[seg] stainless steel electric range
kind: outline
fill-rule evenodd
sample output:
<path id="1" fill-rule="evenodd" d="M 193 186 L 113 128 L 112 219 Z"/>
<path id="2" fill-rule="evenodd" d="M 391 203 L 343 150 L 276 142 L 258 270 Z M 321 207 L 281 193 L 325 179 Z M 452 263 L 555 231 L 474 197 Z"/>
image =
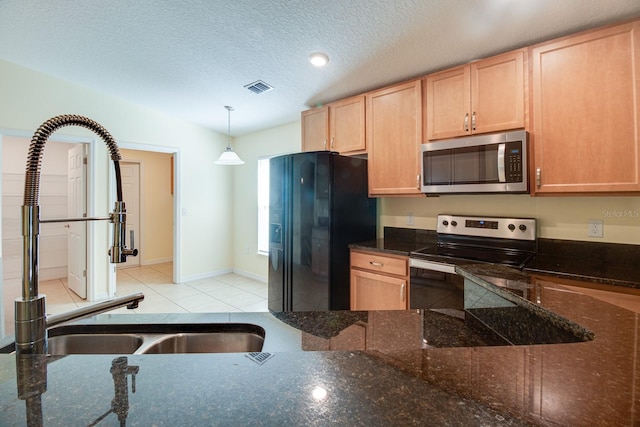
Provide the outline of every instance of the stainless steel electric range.
<path id="1" fill-rule="evenodd" d="M 513 218 L 443 215 L 439 215 L 437 221 L 437 240 L 435 244 L 410 253 L 411 278 L 410 279 L 410 308 L 463 310 L 464 300 L 463 279 L 455 273 L 455 265 L 474 263 L 491 263 L 507 265 L 521 269 L 536 256 L 536 220 L 529 218 Z"/>

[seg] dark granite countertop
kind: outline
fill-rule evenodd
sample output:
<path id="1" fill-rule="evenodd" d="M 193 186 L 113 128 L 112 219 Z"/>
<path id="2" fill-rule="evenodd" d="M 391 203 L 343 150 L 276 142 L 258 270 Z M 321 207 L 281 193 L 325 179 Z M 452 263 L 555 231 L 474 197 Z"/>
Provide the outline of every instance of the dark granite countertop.
<path id="1" fill-rule="evenodd" d="M 526 265 L 527 271 L 546 274 L 578 280 L 582 280 L 602 284 L 640 289 L 640 245 L 583 242 L 548 239 L 538 239 L 538 252 L 534 260 Z"/>
<path id="2" fill-rule="evenodd" d="M 525 266 L 525 271 L 564 278 L 620 287 L 640 289 L 640 245 L 600 243 L 539 238 L 538 243 L 538 249 L 535 258 Z M 430 246 L 435 245 L 437 236 L 433 230 L 418 230 L 389 227 L 385 227 L 383 239 L 352 244 L 350 248 L 405 256 L 409 256 L 410 252 Z"/>
<path id="3" fill-rule="evenodd" d="M 384 238 L 370 241 L 354 243 L 350 245 L 350 249 L 356 249 L 404 256 L 408 256 L 410 252 L 430 246 L 435 245 L 437 236 L 435 231 L 429 230 L 406 229 L 402 228 L 385 227 L 384 232 Z"/>
<path id="4" fill-rule="evenodd" d="M 413 241 L 409 241 L 388 239 L 378 239 L 370 241 L 362 242 L 349 245 L 350 249 L 362 250 L 404 256 L 408 256 L 410 252 L 426 247 L 428 244 Z"/>
<path id="5" fill-rule="evenodd" d="M 248 322 L 263 326 L 267 334 L 261 360 L 242 354 L 127 355 L 126 364 L 137 369 L 134 394 L 130 375 L 126 393 L 120 392 L 115 400 L 112 364 L 117 355 L 35 356 L 23 358 L 17 367 L 15 355 L 0 355 L 0 426 L 26 425 L 26 416 L 41 416 L 43 425 L 90 425 L 116 405 L 99 425 L 118 425 L 117 413 L 126 418 L 127 425 L 456 425 L 509 425 L 634 426 L 640 423 L 640 315 L 565 288 L 552 277 L 541 278 L 500 266 L 480 264 L 457 267 L 459 272 L 477 287 L 473 294 L 477 301 L 495 301 L 494 296 L 504 297 L 508 303 L 545 318 L 548 323 L 524 324 L 518 316 L 498 320 L 508 328 L 542 329 L 549 323 L 592 333 L 588 341 L 559 344 L 485 346 L 433 348 L 427 339 L 426 313 L 421 310 L 395 311 L 296 313 L 281 315 L 262 313 L 138 315 L 100 315 L 82 322 L 100 324 L 137 322 L 193 323 L 218 322 Z M 532 289 L 524 297 L 515 294 L 522 289 Z M 493 306 L 483 302 L 483 309 Z"/>

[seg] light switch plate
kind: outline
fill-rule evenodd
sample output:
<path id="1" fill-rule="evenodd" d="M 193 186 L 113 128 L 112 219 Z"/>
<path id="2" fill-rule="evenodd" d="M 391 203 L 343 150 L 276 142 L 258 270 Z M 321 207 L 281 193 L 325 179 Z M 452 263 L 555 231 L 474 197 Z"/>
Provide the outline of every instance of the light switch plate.
<path id="1" fill-rule="evenodd" d="M 415 221 L 414 214 L 412 213 L 407 213 L 406 222 L 407 225 L 411 226 L 415 225 Z"/>
<path id="2" fill-rule="evenodd" d="M 592 219 L 588 220 L 588 237 L 592 237 L 601 238 L 603 237 L 603 220 L 599 220 Z"/>

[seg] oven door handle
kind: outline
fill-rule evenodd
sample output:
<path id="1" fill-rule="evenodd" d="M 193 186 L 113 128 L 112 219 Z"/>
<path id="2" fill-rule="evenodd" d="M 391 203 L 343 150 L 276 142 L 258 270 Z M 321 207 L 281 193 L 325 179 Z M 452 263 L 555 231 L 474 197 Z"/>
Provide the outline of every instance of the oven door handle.
<path id="1" fill-rule="evenodd" d="M 498 152 L 497 165 L 498 179 L 500 183 L 506 182 L 506 175 L 505 171 L 506 167 L 505 162 L 505 154 L 506 144 L 502 143 L 498 145 Z"/>
<path id="2" fill-rule="evenodd" d="M 452 274 L 456 274 L 454 265 L 418 259 L 410 258 L 410 267 L 413 267 L 427 270 L 436 271 Z"/>

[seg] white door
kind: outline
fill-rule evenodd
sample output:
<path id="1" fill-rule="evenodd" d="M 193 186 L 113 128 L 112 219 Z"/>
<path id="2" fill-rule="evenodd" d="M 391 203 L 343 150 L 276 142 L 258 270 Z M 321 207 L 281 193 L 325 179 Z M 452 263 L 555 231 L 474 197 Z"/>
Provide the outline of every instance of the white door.
<path id="1" fill-rule="evenodd" d="M 139 238 L 140 222 L 140 164 L 131 162 L 120 162 L 122 185 L 123 201 L 125 202 L 126 214 L 126 243 L 127 247 L 131 248 L 131 235 L 134 234 L 134 248 L 141 250 L 140 245 L 141 239 Z M 119 267 L 131 267 L 140 265 L 140 255 L 127 257 L 126 263 L 115 264 Z"/>
<path id="2" fill-rule="evenodd" d="M 69 222 L 66 226 L 68 230 L 67 237 L 68 246 L 67 275 L 69 288 L 82 298 L 86 298 L 87 292 L 86 267 L 87 263 L 87 227 L 86 222 Z M 68 151 L 68 204 L 67 213 L 69 218 L 86 217 L 86 165 L 85 144 L 79 144 Z"/>

